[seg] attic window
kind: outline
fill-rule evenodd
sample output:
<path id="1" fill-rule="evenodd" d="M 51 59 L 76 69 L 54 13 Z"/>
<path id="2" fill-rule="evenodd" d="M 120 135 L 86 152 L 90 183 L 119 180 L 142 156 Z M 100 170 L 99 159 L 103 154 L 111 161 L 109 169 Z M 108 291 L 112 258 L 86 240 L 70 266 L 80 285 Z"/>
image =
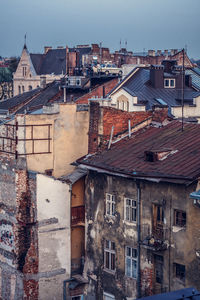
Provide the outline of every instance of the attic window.
<path id="1" fill-rule="evenodd" d="M 175 88 L 175 79 L 166 78 L 165 80 L 164 78 L 164 87 L 167 88 Z"/>

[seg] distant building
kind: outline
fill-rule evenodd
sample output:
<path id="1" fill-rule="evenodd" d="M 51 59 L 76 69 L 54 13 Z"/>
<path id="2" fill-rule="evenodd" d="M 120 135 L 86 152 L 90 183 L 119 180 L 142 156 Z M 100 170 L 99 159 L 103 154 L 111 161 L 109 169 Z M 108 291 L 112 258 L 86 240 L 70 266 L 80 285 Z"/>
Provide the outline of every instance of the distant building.
<path id="1" fill-rule="evenodd" d="M 107 98 L 107 104 L 122 110 L 129 111 L 143 111 L 150 110 L 154 107 L 168 107 L 169 111 L 169 114 L 177 118 L 180 118 L 182 114 L 182 99 L 184 106 L 184 118 L 193 118 L 200 119 L 200 72 L 199 68 L 185 69 L 184 83 L 183 85 L 182 66 L 177 65 L 176 61 L 164 60 L 161 65 L 152 65 L 148 67 L 142 66 L 136 66 L 109 94 Z"/>

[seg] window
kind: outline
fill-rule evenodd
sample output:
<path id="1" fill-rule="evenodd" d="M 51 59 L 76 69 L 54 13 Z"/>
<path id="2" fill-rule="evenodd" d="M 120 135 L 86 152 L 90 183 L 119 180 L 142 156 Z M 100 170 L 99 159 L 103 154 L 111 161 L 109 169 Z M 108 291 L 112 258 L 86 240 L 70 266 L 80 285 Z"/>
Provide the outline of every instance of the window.
<path id="1" fill-rule="evenodd" d="M 157 255 L 155 253 L 154 258 L 154 263 L 155 277 L 156 283 L 158 283 L 162 284 L 163 280 L 163 256 Z"/>
<path id="2" fill-rule="evenodd" d="M 21 86 L 18 86 L 18 93 L 21 94 Z"/>
<path id="3" fill-rule="evenodd" d="M 125 220 L 131 222 L 136 222 L 137 214 L 137 202 L 135 200 L 127 198 L 125 198 Z"/>
<path id="4" fill-rule="evenodd" d="M 114 216 L 115 214 L 115 196 L 111 194 L 106 193 L 106 215 Z"/>
<path id="5" fill-rule="evenodd" d="M 111 241 L 107 240 L 105 240 L 104 251 L 104 265 L 105 269 L 112 271 L 115 271 L 115 243 Z"/>
<path id="6" fill-rule="evenodd" d="M 115 300 L 115 296 L 111 294 L 104 292 L 103 293 L 103 300 Z"/>
<path id="7" fill-rule="evenodd" d="M 175 79 L 164 79 L 164 87 L 167 88 L 174 88 L 175 86 Z"/>
<path id="8" fill-rule="evenodd" d="M 136 249 L 126 246 L 125 253 L 125 272 L 126 276 L 134 278 L 138 277 L 137 276 L 137 249 Z"/>
<path id="9" fill-rule="evenodd" d="M 163 238 L 163 234 L 164 218 L 164 210 L 162 206 L 158 204 L 153 204 L 153 226 L 152 230 L 153 234 L 156 238 L 162 239 Z"/>
<path id="10" fill-rule="evenodd" d="M 174 213 L 174 225 L 177 226 L 183 227 L 186 226 L 186 212 L 178 210 L 175 210 Z"/>
<path id="11" fill-rule="evenodd" d="M 23 85 L 22 88 L 22 93 L 24 93 L 25 89 Z"/>
<path id="12" fill-rule="evenodd" d="M 28 88 L 29 90 L 30 92 L 32 90 L 32 86 L 30 84 Z"/>
<path id="13" fill-rule="evenodd" d="M 181 264 L 174 263 L 174 275 L 177 279 L 178 278 L 183 281 L 185 280 L 185 265 L 181 265 Z"/>
<path id="14" fill-rule="evenodd" d="M 25 77 L 27 73 L 26 72 L 26 67 L 21 67 L 23 68 L 22 72 L 23 70 L 23 77 Z"/>

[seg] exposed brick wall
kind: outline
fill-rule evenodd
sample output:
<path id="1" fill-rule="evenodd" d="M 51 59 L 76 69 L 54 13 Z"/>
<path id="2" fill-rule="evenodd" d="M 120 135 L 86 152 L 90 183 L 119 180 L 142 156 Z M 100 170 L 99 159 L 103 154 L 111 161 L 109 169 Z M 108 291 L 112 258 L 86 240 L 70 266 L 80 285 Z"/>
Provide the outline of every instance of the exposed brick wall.
<path id="1" fill-rule="evenodd" d="M 129 119 L 131 123 L 131 127 L 143 121 L 152 115 L 152 112 L 128 112 L 109 107 L 104 107 L 103 110 L 103 133 L 104 137 L 110 137 L 111 129 L 114 124 L 114 135 L 121 133 L 128 130 L 128 121 Z"/>
<path id="2" fill-rule="evenodd" d="M 116 85 L 118 82 L 118 78 L 114 78 L 114 79 L 95 88 L 90 92 L 86 94 L 79 98 L 76 102 L 78 104 L 88 104 L 88 99 L 90 99 L 94 97 L 103 97 L 103 88 L 104 86 L 105 94 L 105 95 L 109 93 Z"/>
<path id="3" fill-rule="evenodd" d="M 143 122 L 152 116 L 152 121 L 162 123 L 167 117 L 168 113 L 168 109 L 166 108 L 163 109 L 157 108 L 153 111 L 137 112 L 128 112 L 120 110 L 115 108 L 109 107 L 100 107 L 99 103 L 95 102 L 96 101 L 91 101 L 90 106 L 90 112 L 89 135 L 89 142 L 88 153 L 94 153 L 99 150 L 103 150 L 107 145 L 109 141 L 111 133 L 112 127 L 114 125 L 113 138 L 128 131 L 128 123 L 130 119 L 131 128 Z M 100 134 L 100 126 L 102 126 L 102 131 Z"/>
<path id="4" fill-rule="evenodd" d="M 161 123 L 168 118 L 168 108 L 163 108 L 161 109 L 155 109 L 153 112 L 153 121 Z"/>
<path id="5" fill-rule="evenodd" d="M 35 212 L 36 208 L 36 199 L 35 195 L 36 187 L 36 183 L 34 179 L 30 177 L 26 170 L 16 170 L 16 195 L 17 211 L 16 216 L 17 222 L 15 230 L 16 249 L 17 259 L 17 267 L 24 275 L 29 274 L 38 274 L 38 243 L 37 228 Z M 24 279 L 24 299 L 38 299 L 38 281 L 34 280 L 28 280 Z"/>
<path id="6" fill-rule="evenodd" d="M 99 126 L 100 112 L 100 108 L 99 103 L 93 102 L 91 102 L 90 105 L 90 118 L 89 123 L 88 142 L 88 153 L 94 153 L 97 151 L 98 147 L 98 134 Z"/>
<path id="7" fill-rule="evenodd" d="M 141 270 L 141 288 L 142 296 L 148 296 L 153 295 L 153 283 L 154 273 L 152 268 L 148 268 L 146 267 L 145 269 Z"/>

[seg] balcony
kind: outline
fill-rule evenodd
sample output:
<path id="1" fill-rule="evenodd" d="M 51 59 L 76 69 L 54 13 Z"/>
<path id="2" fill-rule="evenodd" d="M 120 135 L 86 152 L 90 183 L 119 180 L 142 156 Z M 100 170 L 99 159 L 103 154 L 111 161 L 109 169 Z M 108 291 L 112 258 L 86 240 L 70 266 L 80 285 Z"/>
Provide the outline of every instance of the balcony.
<path id="1" fill-rule="evenodd" d="M 84 226 L 85 222 L 85 206 L 78 206 L 76 207 L 72 207 L 71 210 L 71 224 L 72 226 L 76 225 L 80 225 Z"/>
<path id="2" fill-rule="evenodd" d="M 141 228 L 141 244 L 143 247 L 153 251 L 162 251 L 167 250 L 168 246 L 168 234 L 169 232 L 167 228 L 161 227 L 151 229 L 149 224 L 143 224 Z"/>

